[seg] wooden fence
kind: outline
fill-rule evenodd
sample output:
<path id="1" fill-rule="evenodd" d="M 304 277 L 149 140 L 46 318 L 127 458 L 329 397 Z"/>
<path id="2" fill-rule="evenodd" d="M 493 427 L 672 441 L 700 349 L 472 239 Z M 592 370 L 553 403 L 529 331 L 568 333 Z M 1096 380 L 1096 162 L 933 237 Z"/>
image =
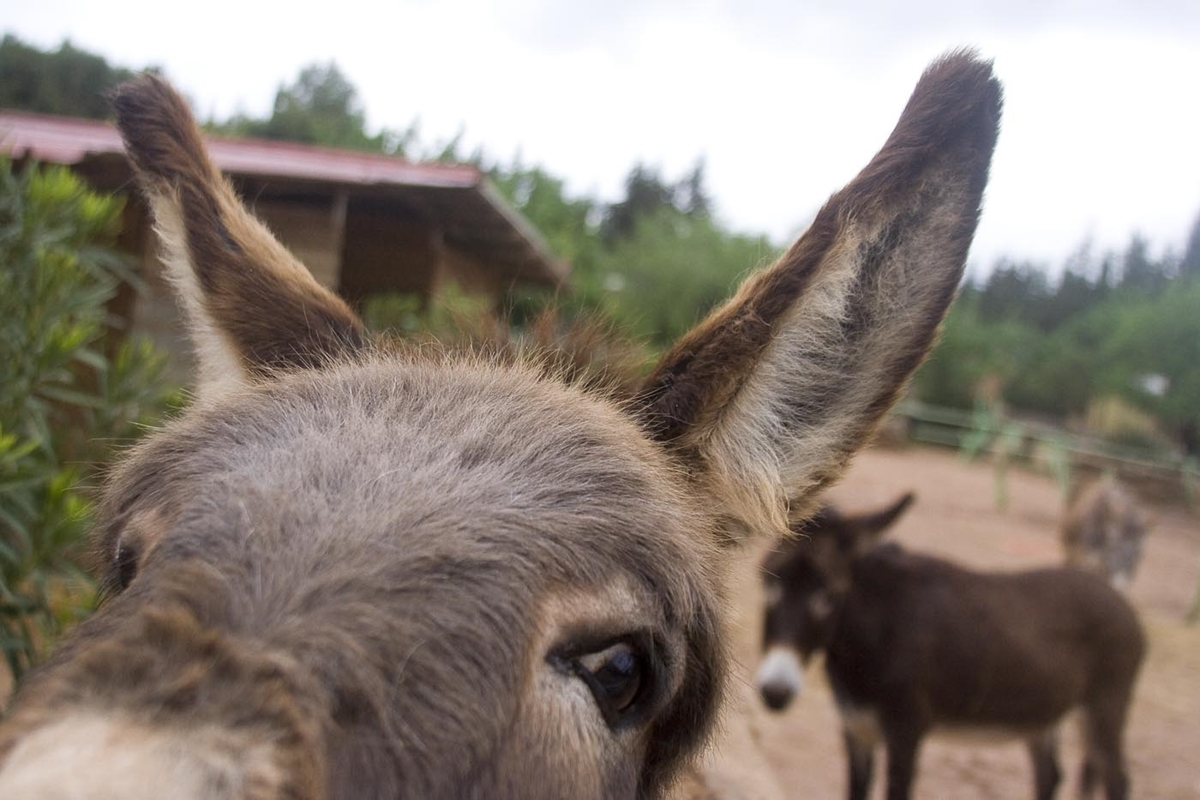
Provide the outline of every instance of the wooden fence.
<path id="1" fill-rule="evenodd" d="M 985 407 L 970 411 L 929 405 L 906 399 L 892 413 L 910 440 L 955 448 L 971 456 L 990 454 L 1001 470 L 1011 462 L 1027 464 L 1055 476 L 1065 494 L 1074 477 L 1111 472 L 1133 486 L 1138 493 L 1155 500 L 1181 500 L 1194 507 L 1200 499 L 1200 462 L 1181 453 L 1168 455 L 1071 432 L 1045 421 L 1007 416 Z"/>

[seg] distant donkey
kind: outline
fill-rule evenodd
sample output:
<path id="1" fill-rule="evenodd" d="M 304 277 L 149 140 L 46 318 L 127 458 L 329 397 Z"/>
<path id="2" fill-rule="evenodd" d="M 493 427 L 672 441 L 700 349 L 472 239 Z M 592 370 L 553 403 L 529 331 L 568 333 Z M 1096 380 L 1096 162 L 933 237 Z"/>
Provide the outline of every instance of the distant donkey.
<path id="1" fill-rule="evenodd" d="M 537 366 L 374 344 L 347 306 L 326 290 L 251 216 L 206 156 L 201 136 L 183 100 L 159 78 L 144 75 L 114 95 L 118 124 L 149 205 L 199 356 L 198 399 L 190 409 L 128 454 L 106 483 L 96 530 L 110 598 L 21 688 L 0 734 L 0 798 L 651 798 L 664 793 L 711 734 L 725 675 L 722 573 L 734 543 L 751 535 L 776 535 L 786 526 L 788 488 L 801 487 L 790 513 L 802 513 L 866 440 L 926 353 L 957 286 L 976 223 L 998 126 L 1002 93 L 989 65 L 961 51 L 935 62 L 924 74 L 889 141 L 859 176 L 827 202 L 808 231 L 774 266 L 749 278 L 733 299 L 680 341 L 625 403 L 566 384 Z"/>
<path id="2" fill-rule="evenodd" d="M 1128 709 L 1145 648 L 1143 632 L 1131 606 L 1103 580 L 1077 569 L 1057 568 L 1004 574 L 976 572 L 876 541 L 913 501 L 910 493 L 886 509 L 872 514 L 847 515 L 827 506 L 769 554 L 761 568 L 767 603 L 764 627 L 764 658 L 756 679 L 764 702 L 773 710 L 783 710 L 800 689 L 802 666 L 817 650 L 825 652 L 825 667 L 840 711 L 849 765 L 849 798 L 865 800 L 871 784 L 875 746 L 882 741 L 887 751 L 887 799 L 904 800 L 910 796 L 921 740 L 940 732 L 1027 739 L 1034 764 L 1036 799 L 1050 800 L 1060 781 L 1056 728 L 1067 712 L 1082 708 L 1087 751 L 1081 775 L 1081 796 L 1091 797 L 1099 780 L 1109 800 L 1124 800 L 1130 791 L 1121 742 Z"/>
<path id="3" fill-rule="evenodd" d="M 1068 564 L 1092 571 L 1109 580 L 1118 589 L 1127 590 L 1134 577 L 1141 558 L 1143 544 L 1148 528 L 1148 520 L 1128 489 L 1114 477 L 1108 475 L 1084 488 L 1070 505 L 1063 519 L 1060 535 Z"/>

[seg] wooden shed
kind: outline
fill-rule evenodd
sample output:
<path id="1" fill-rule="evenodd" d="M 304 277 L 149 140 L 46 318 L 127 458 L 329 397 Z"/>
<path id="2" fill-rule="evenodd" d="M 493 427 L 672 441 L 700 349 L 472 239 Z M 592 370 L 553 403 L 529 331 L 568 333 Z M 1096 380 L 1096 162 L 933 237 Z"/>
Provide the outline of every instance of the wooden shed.
<path id="1" fill-rule="evenodd" d="M 212 160 L 231 180 L 257 216 L 308 266 L 318 280 L 355 304 L 379 292 L 411 293 L 426 301 L 450 280 L 466 292 L 487 295 L 498 304 L 511 288 L 519 286 L 561 287 L 570 267 L 554 257 L 532 225 L 495 190 L 481 171 L 471 166 L 411 162 L 392 156 L 277 141 L 206 136 Z M 15 160 L 68 165 L 98 191 L 126 191 L 132 184 L 131 170 L 115 127 L 105 122 L 0 110 L 0 150 Z M 163 280 L 145 204 L 131 191 L 120 245 L 138 256 L 149 295 L 128 294 L 117 309 L 135 331 L 148 333 L 174 352 L 183 348 L 177 313 Z"/>

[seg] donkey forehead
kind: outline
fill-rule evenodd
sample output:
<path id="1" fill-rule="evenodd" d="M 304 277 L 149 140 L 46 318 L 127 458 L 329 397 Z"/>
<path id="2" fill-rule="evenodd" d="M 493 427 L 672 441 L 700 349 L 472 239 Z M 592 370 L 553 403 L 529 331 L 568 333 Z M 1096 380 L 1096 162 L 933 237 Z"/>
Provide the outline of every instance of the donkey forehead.
<path id="1" fill-rule="evenodd" d="M 307 540 L 336 539 L 339 547 L 423 544 L 441 553 L 469 547 L 479 556 L 494 548 L 571 568 L 603 572 L 619 563 L 595 558 L 605 551 L 633 556 L 620 562 L 654 564 L 707 549 L 706 526 L 682 491 L 663 453 L 641 435 L 634 423 L 608 403 L 520 371 L 470 364 L 437 366 L 379 361 L 288 378 L 199 409 L 164 436 L 142 449 L 112 481 L 107 504 L 109 553 L 124 536 L 141 535 L 149 546 L 185 517 L 189 528 L 250 528 L 270 520 Z M 149 517 L 156 521 L 147 531 L 124 530 Z"/>
<path id="2" fill-rule="evenodd" d="M 763 576 L 780 580 L 790 591 L 813 591 L 821 588 L 827 580 L 828 574 L 842 568 L 849 559 L 849 550 L 843 548 L 841 541 L 851 533 L 840 518 L 825 518 L 820 513 L 799 531 L 795 531 L 776 544 L 775 548 L 767 554 L 762 563 Z"/>

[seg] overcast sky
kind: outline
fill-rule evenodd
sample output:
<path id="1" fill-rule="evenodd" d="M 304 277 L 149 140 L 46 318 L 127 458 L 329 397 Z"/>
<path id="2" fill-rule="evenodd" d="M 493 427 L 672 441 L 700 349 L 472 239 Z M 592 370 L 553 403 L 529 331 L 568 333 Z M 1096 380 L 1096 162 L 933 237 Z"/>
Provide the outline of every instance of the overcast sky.
<path id="1" fill-rule="evenodd" d="M 448 139 L 462 128 L 465 144 L 506 160 L 517 154 L 567 179 L 570 191 L 615 198 L 634 160 L 657 165 L 675 179 L 703 155 L 720 219 L 741 231 L 766 232 L 781 243 L 799 231 L 831 191 L 849 180 L 883 142 L 924 65 L 946 49 L 969 44 L 994 61 L 1007 90 L 1003 127 L 972 261 L 981 266 L 1004 254 L 1058 264 L 1087 238 L 1099 249 L 1124 246 L 1135 231 L 1149 237 L 1156 251 L 1180 246 L 1200 210 L 1200 3 L 1195 0 L 1015 0 L 986 4 L 960 0 L 836 0 L 819 4 L 784 0 L 405 0 L 278 4 L 217 0 L 188 4 L 136 0 L 7 2 L 0 27 L 41 47 L 56 46 L 64 37 L 123 66 L 160 65 L 204 115 L 268 114 L 276 88 L 309 62 L 334 59 L 360 90 L 371 126 L 405 127 L 419 117 L 424 140 Z"/>

